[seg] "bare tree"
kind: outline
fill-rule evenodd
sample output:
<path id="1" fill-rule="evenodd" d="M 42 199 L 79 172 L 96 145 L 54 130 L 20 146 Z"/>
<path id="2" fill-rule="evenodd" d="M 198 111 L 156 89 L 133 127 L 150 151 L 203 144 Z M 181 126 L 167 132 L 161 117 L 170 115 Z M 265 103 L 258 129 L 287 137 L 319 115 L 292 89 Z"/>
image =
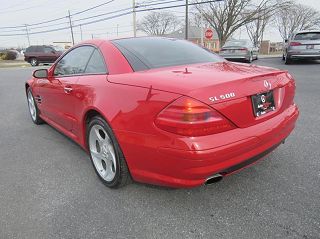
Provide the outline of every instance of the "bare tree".
<path id="1" fill-rule="evenodd" d="M 243 26 L 261 17 L 261 13 L 270 15 L 271 11 L 272 13 L 276 7 L 277 1 L 275 0 L 224 0 L 226 1 L 203 4 L 199 4 L 195 6 L 204 18 L 217 32 L 221 45 L 224 45 L 227 39 L 232 36 L 232 34 Z M 206 0 L 196 0 L 196 2 L 200 3 Z"/>
<path id="2" fill-rule="evenodd" d="M 197 10 L 197 12 L 191 12 L 190 26 L 191 25 L 201 28 L 199 27 L 207 27 L 208 25 L 207 21 L 202 17 L 201 12 L 200 14 Z"/>
<path id="3" fill-rule="evenodd" d="M 149 35 L 163 35 L 173 31 L 178 27 L 180 23 L 178 19 L 173 13 L 163 12 L 152 12 L 146 16 L 138 23 L 138 27 L 137 29 Z"/>
<path id="4" fill-rule="evenodd" d="M 290 3 L 280 8 L 276 15 L 275 19 L 275 23 L 283 40 L 290 38 L 291 34 L 297 31 L 315 28 L 320 26 L 320 13 L 311 7 L 300 4 L 296 4 L 295 2 L 290 2 Z"/>
<path id="5" fill-rule="evenodd" d="M 248 35 L 254 46 L 258 46 L 259 44 L 263 39 L 263 35 L 265 31 L 266 27 L 269 23 L 270 22 L 271 14 L 265 14 L 261 13 L 261 15 L 251 22 L 250 22 L 245 25 Z"/>

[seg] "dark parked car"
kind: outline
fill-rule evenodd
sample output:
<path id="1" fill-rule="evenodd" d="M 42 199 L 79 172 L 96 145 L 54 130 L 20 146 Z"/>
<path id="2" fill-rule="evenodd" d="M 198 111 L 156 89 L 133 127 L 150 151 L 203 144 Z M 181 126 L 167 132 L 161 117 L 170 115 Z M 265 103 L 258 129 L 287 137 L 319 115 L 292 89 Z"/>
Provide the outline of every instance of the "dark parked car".
<path id="1" fill-rule="evenodd" d="M 40 62 L 41 63 L 52 63 L 57 59 L 60 57 L 64 50 L 62 48 L 54 46 L 44 45 L 35 45 L 27 48 L 24 54 L 25 58 L 25 61 L 29 62 L 32 66 L 38 66 Z"/>

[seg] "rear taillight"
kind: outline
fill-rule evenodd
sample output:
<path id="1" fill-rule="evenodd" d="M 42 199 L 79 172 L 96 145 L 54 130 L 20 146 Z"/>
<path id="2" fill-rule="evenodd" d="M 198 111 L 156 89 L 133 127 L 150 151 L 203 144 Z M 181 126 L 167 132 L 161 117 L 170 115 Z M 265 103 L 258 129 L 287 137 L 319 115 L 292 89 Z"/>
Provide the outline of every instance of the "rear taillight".
<path id="1" fill-rule="evenodd" d="M 298 46 L 303 45 L 299 42 L 292 42 L 291 41 L 290 46 Z"/>
<path id="2" fill-rule="evenodd" d="M 238 50 L 243 51 L 248 51 L 248 49 L 246 48 L 241 48 Z"/>
<path id="3" fill-rule="evenodd" d="M 182 97 L 172 103 L 162 111 L 160 112 L 155 121 L 156 126 L 163 130 L 173 133 L 186 136 L 200 136 L 214 134 L 230 130 L 236 127 L 232 123 L 216 111 L 209 106 L 203 103 L 188 97 Z"/>

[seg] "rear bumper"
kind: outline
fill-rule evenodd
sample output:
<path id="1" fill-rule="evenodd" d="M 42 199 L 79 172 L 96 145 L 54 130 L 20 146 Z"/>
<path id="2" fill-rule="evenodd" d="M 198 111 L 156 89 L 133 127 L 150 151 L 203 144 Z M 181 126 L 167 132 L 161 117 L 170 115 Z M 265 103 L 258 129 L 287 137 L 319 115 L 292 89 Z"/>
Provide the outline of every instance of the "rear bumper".
<path id="1" fill-rule="evenodd" d="M 122 142 L 122 132 L 116 132 L 124 151 L 133 180 L 171 187 L 192 187 L 199 186 L 205 183 L 206 179 L 217 173 L 228 175 L 233 173 L 254 163 L 272 151 L 282 142 L 288 137 L 294 128 L 299 114 L 298 108 L 294 105 L 291 107 L 279 115 L 267 121 L 247 128 L 240 128 L 219 134 L 188 139 L 193 141 L 193 147 L 188 150 L 184 150 L 156 145 L 156 140 L 149 136 L 150 144 L 140 142 L 146 142 L 145 136 L 134 134 L 136 144 L 132 142 Z M 203 149 L 201 145 L 208 145 L 209 141 L 210 147 Z M 202 144 L 205 140 L 206 144 Z"/>
<path id="2" fill-rule="evenodd" d="M 222 57 L 228 60 L 249 60 L 250 56 L 251 55 L 219 55 Z"/>
<path id="3" fill-rule="evenodd" d="M 288 54 L 289 58 L 294 59 L 302 59 L 319 60 L 320 58 L 320 52 L 318 53 L 301 53 L 291 52 L 291 53 L 289 52 Z"/>

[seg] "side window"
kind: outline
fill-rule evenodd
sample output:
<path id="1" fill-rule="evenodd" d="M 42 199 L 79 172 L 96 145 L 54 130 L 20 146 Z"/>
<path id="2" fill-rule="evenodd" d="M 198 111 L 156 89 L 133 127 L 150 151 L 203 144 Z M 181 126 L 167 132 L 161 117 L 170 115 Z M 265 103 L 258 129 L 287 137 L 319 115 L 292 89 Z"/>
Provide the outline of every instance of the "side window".
<path id="1" fill-rule="evenodd" d="M 31 46 L 27 48 L 26 51 L 27 53 L 32 52 L 34 52 L 34 48 L 35 47 Z"/>
<path id="2" fill-rule="evenodd" d="M 50 47 L 44 47 L 44 52 L 47 53 L 52 53 L 52 52 L 54 49 Z"/>
<path id="3" fill-rule="evenodd" d="M 96 48 L 93 54 L 92 53 L 91 59 L 90 59 L 86 69 L 85 73 L 107 73 L 107 72 L 104 60 L 101 55 L 99 51 Z"/>
<path id="4" fill-rule="evenodd" d="M 44 49 L 40 46 L 36 46 L 34 50 L 34 52 L 40 52 Z"/>
<path id="5" fill-rule="evenodd" d="M 90 46 L 81 46 L 79 47 L 74 49 L 67 53 L 57 64 L 54 71 L 54 75 L 57 76 L 61 76 L 79 74 L 84 73 L 85 71 L 86 66 L 92 53 L 94 49 L 94 47 Z"/>

